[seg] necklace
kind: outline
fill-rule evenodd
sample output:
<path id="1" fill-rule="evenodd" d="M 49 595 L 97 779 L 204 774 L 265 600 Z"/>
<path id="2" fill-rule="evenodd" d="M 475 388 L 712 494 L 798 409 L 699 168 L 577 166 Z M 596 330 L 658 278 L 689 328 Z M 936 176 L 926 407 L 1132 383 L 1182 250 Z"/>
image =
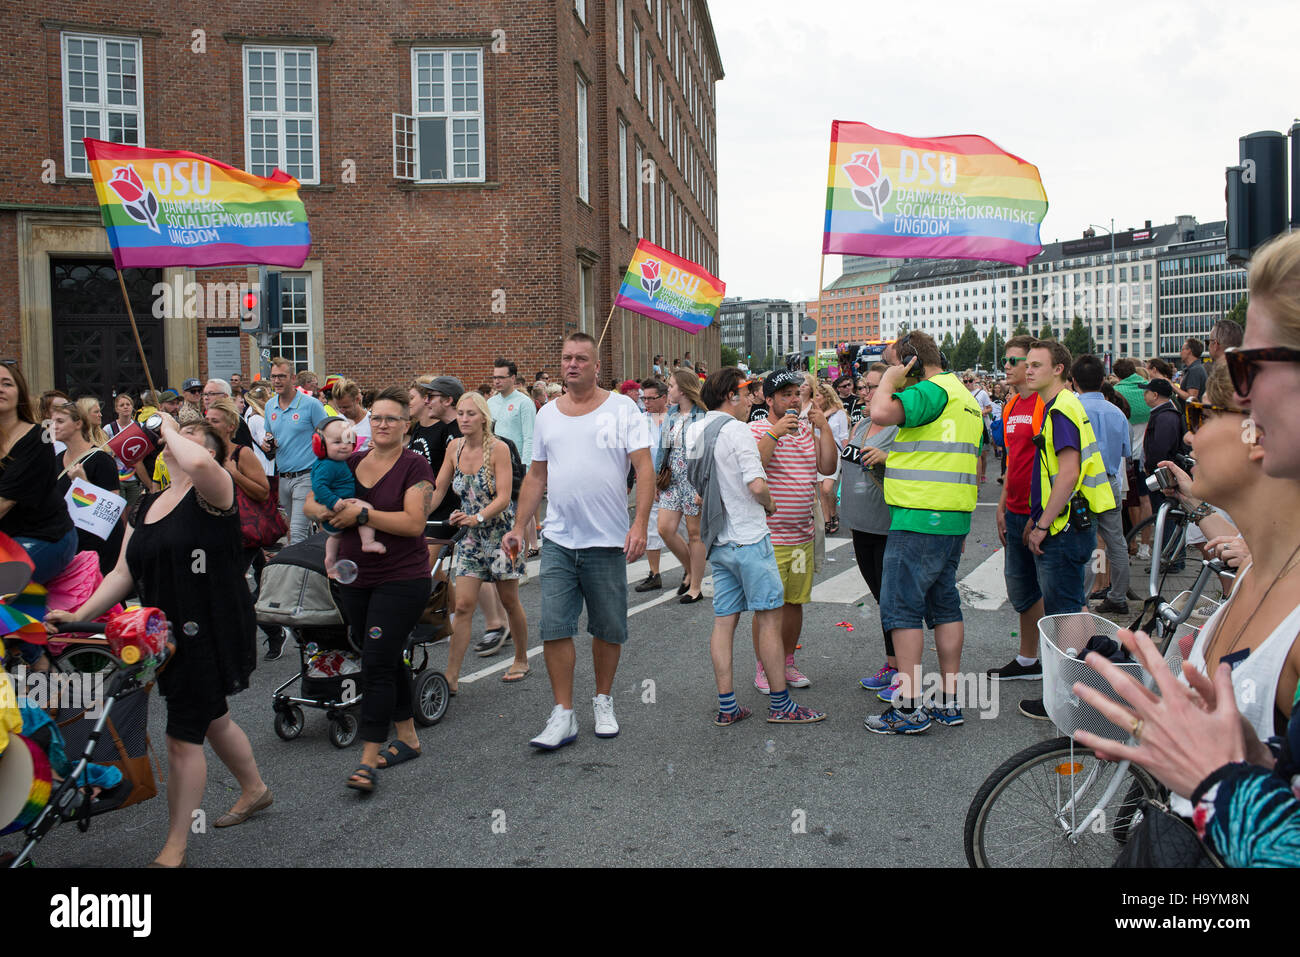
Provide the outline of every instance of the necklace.
<path id="1" fill-rule="evenodd" d="M 1228 648 L 1223 654 L 1212 657 L 1207 654 L 1206 659 L 1207 669 L 1214 658 L 1219 660 L 1232 654 L 1240 641 L 1245 631 L 1253 620 L 1254 616 L 1265 603 L 1271 592 L 1281 579 L 1287 575 L 1296 565 L 1296 559 L 1300 552 L 1300 545 L 1297 545 L 1288 560 L 1275 576 L 1264 593 L 1260 600 L 1237 632 Z M 1235 595 L 1229 601 L 1230 606 L 1234 601 Z M 1207 653 L 1211 650 L 1207 645 Z"/>

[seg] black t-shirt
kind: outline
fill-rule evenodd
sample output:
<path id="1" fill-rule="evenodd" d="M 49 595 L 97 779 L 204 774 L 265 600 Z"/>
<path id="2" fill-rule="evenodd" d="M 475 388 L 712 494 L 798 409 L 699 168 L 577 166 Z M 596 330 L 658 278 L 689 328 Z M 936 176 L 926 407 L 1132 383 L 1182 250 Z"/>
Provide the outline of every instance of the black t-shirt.
<path id="1" fill-rule="evenodd" d="M 243 446 L 252 447 L 254 443 L 250 428 L 241 415 L 234 437 L 234 444 Z"/>
<path id="2" fill-rule="evenodd" d="M 421 455 L 427 460 L 432 471 L 435 485 L 445 458 L 447 447 L 452 440 L 461 436 L 458 421 L 454 419 L 445 423 L 440 421 L 428 426 L 417 425 L 414 429 L 408 448 Z M 430 521 L 445 522 L 460 505 L 458 497 L 449 490 L 442 502 L 429 517 Z"/>
<path id="3" fill-rule="evenodd" d="M 757 405 L 752 407 L 749 414 L 748 421 L 751 422 L 769 417 L 769 410 L 767 404 Z"/>
<path id="4" fill-rule="evenodd" d="M 74 527 L 56 478 L 61 470 L 52 443 L 43 440 L 43 429 L 33 425 L 15 444 L 0 464 L 0 497 L 16 503 L 0 520 L 0 531 L 12 537 L 26 537 L 53 542 L 59 541 Z"/>

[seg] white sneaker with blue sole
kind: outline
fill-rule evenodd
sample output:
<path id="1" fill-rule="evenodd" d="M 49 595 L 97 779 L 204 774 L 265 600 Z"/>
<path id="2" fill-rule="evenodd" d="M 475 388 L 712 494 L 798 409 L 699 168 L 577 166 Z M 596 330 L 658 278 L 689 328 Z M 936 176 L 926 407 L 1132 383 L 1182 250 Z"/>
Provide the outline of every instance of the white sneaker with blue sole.
<path id="1" fill-rule="evenodd" d="M 575 712 L 557 704 L 554 708 L 543 732 L 529 742 L 531 746 L 544 750 L 554 750 L 572 743 L 576 740 L 578 729 Z"/>

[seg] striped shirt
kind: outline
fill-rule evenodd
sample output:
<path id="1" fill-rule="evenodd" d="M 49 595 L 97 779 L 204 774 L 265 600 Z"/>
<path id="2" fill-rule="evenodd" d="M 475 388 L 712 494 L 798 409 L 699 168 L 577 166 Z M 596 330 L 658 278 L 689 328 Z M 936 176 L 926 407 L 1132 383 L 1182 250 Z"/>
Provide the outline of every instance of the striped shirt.
<path id="1" fill-rule="evenodd" d="M 780 439 L 766 468 L 768 485 L 778 511 L 767 519 L 773 545 L 801 545 L 814 539 L 813 506 L 817 473 L 816 446 L 812 426 L 807 420 L 802 420 L 797 431 L 788 434 Z M 760 441 L 773 424 L 765 419 L 748 424 L 756 441 Z"/>

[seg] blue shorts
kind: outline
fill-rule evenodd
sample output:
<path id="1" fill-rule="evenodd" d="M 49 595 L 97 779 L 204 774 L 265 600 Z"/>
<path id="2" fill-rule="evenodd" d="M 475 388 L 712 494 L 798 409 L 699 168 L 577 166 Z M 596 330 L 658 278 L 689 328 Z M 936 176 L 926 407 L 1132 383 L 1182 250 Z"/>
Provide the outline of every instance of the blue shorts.
<path id="1" fill-rule="evenodd" d="M 729 543 L 712 545 L 707 557 L 712 569 L 714 594 L 713 599 L 715 617 L 725 617 L 745 611 L 765 611 L 780 608 L 785 604 L 785 588 L 780 575 L 774 550 L 769 535 L 757 542 L 745 545 Z"/>
<path id="2" fill-rule="evenodd" d="M 545 641 L 576 637 L 578 630 L 578 621 L 585 601 L 587 613 L 587 631 L 594 637 L 611 644 L 622 645 L 627 637 L 627 563 L 623 550 L 617 547 L 567 548 L 547 539 L 540 558 L 541 608 L 541 639 Z"/>
<path id="3" fill-rule="evenodd" d="M 1014 513 L 1008 510 L 1005 514 L 1006 538 L 1004 573 L 1009 601 L 1017 613 L 1025 612 L 1043 597 L 1038 582 L 1037 556 L 1023 543 L 1023 535 L 1031 516 Z"/>
<path id="4" fill-rule="evenodd" d="M 1042 543 L 1043 554 L 1036 557 L 1039 587 L 1043 595 L 1045 616 L 1079 612 L 1088 608 L 1085 586 L 1085 577 L 1090 565 L 1096 545 L 1095 519 L 1093 525 L 1083 530 L 1073 529 L 1048 536 Z"/>
<path id="5" fill-rule="evenodd" d="M 939 625 L 962 621 L 960 597 L 956 584 L 956 573 L 965 539 L 965 535 L 935 535 L 902 530 L 891 530 L 885 546 L 880 603 L 882 627 L 886 632 L 898 629 L 921 629 L 923 623 L 932 629 Z"/>

